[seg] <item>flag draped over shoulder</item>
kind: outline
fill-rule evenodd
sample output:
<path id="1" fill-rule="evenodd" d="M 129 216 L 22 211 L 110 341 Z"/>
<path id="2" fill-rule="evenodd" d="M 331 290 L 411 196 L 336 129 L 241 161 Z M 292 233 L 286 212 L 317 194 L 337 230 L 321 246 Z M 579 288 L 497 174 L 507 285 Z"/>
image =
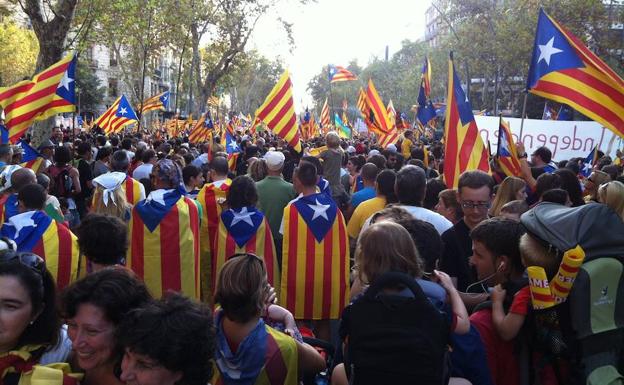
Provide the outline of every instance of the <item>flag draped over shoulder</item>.
<path id="1" fill-rule="evenodd" d="M 141 200 L 145 199 L 145 189 L 143 185 L 137 180 L 129 176 L 127 176 L 121 187 L 125 194 L 128 203 L 134 206 L 138 204 Z"/>
<path id="2" fill-rule="evenodd" d="M 32 169 L 35 174 L 39 173 L 41 166 L 45 164 L 45 160 L 42 155 L 27 143 L 25 141 L 21 140 L 19 144 L 23 151 L 22 158 L 22 163 L 19 164 L 23 167 Z"/>
<path id="3" fill-rule="evenodd" d="M 349 267 L 348 244 L 344 219 L 333 200 L 325 194 L 318 193 L 299 198 L 285 207 L 283 217 L 283 256 L 281 280 L 280 303 L 293 313 L 295 319 L 333 319 L 338 318 L 347 301 L 349 293 Z"/>
<path id="4" fill-rule="evenodd" d="M 6 126 L 8 130 L 9 141 L 14 144 L 19 140 L 34 121 L 45 119 L 59 113 L 75 111 L 75 81 L 76 59 L 75 55 L 71 54 L 34 76 L 32 80 L 24 80 L 10 87 L 0 88 L 0 106 L 4 110 Z"/>
<path id="5" fill-rule="evenodd" d="M 226 179 L 217 183 L 208 183 L 203 186 L 197 196 L 197 200 L 202 208 L 201 212 L 202 214 L 200 231 L 202 240 L 200 244 L 201 256 L 201 264 L 202 300 L 207 301 L 211 301 L 211 296 L 214 292 L 214 288 L 210 284 L 216 280 L 215 272 L 211 269 L 212 259 L 214 255 L 214 245 L 218 228 L 220 216 L 222 212 L 222 208 L 226 201 L 227 193 L 232 182 L 232 179 Z"/>
<path id="6" fill-rule="evenodd" d="M 279 288 L 279 273 L 272 233 L 267 220 L 263 213 L 253 206 L 236 209 L 229 209 L 221 212 L 218 230 L 214 245 L 215 255 L 212 268 L 215 273 L 215 279 L 226 261 L 233 255 L 239 253 L 252 253 L 264 260 L 267 269 L 268 283 L 274 287 Z M 211 284 L 216 287 L 216 280 Z"/>
<path id="7" fill-rule="evenodd" d="M 292 85 L 288 71 L 286 70 L 260 107 L 256 111 L 256 116 L 260 119 L 278 136 L 283 139 L 298 152 L 301 152 L 301 144 L 297 128 L 297 122 L 292 93 Z"/>
<path id="8" fill-rule="evenodd" d="M 200 237 L 199 233 L 200 221 L 198 208 L 192 200 L 183 196 L 178 189 L 169 190 L 159 189 L 151 192 L 147 199 L 140 202 L 133 208 L 129 226 L 129 233 L 130 245 L 127 256 L 127 264 L 146 284 L 152 293 L 157 297 L 164 295 L 168 290 L 176 291 L 195 299 L 200 298 Z"/>
<path id="9" fill-rule="evenodd" d="M 66 287 L 78 278 L 78 270 L 79 252 L 76 236 L 64 225 L 56 222 L 42 211 L 29 211 L 11 217 L 1 228 L 0 233 L 16 242 L 18 252 L 32 252 L 43 258 L 59 289 Z"/>
<path id="10" fill-rule="evenodd" d="M 624 80 L 611 69 L 596 55 L 587 48 L 580 40 L 542 10 L 540 10 L 532 58 L 527 79 L 527 90 L 532 93 L 560 103 L 566 104 L 609 129 L 621 137 L 624 137 Z"/>
<path id="11" fill-rule="evenodd" d="M 369 118 L 372 124 L 382 133 L 390 133 L 392 127 L 387 112 L 386 108 L 383 103 L 382 100 L 377 91 L 372 80 L 369 80 L 366 92 L 368 106 L 370 110 L 369 113 Z"/>
<path id="12" fill-rule="evenodd" d="M 344 67 L 339 66 L 329 65 L 328 68 L 328 76 L 330 83 L 340 82 L 344 81 L 357 80 L 357 76 L 356 76 Z"/>
<path id="13" fill-rule="evenodd" d="M 169 107 L 170 91 L 167 91 L 151 97 L 145 100 L 142 105 L 141 112 L 144 113 L 148 111 L 157 110 L 165 110 Z"/>
<path id="14" fill-rule="evenodd" d="M 499 125 L 499 130 L 497 151 L 496 158 L 498 164 L 502 171 L 508 176 L 513 176 L 520 177 L 522 174 L 520 163 L 509 125 L 501 117 Z"/>
<path id="15" fill-rule="evenodd" d="M 9 194 L 5 193 L 0 196 L 0 223 L 4 223 L 8 221 L 12 216 L 19 214 L 19 203 L 17 198 L 17 194 Z"/>
<path id="16" fill-rule="evenodd" d="M 106 110 L 94 123 L 99 127 L 107 134 L 118 133 L 126 126 L 135 123 L 139 120 L 124 94 L 118 98 L 115 101 L 108 110 Z"/>
<path id="17" fill-rule="evenodd" d="M 462 88 L 458 77 L 454 69 L 452 53 L 449 60 L 448 90 L 444 139 L 445 148 L 444 169 L 444 180 L 449 188 L 457 188 L 458 180 L 461 173 L 471 170 L 480 170 L 490 173 L 487 147 L 484 144 L 479 132 L 472 112 L 472 108 Z"/>

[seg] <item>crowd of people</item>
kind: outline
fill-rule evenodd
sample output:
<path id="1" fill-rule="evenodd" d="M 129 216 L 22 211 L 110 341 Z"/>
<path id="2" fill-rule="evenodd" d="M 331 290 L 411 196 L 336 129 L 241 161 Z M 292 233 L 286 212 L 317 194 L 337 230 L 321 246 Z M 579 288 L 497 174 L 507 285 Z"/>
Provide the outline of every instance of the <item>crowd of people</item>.
<path id="1" fill-rule="evenodd" d="M 540 147 L 529 156 L 520 142 L 517 146 L 522 174 L 508 177 L 491 161 L 492 173 L 464 171 L 455 189 L 443 182 L 444 145 L 405 130 L 398 142 L 381 149 L 372 137 L 342 139 L 334 132 L 308 140 L 299 154 L 270 132 L 237 132 L 238 154 L 229 153 L 217 136 L 213 143 L 191 144 L 186 137 L 163 140 L 139 133 L 107 136 L 95 133 L 70 134 L 57 127 L 38 149 L 45 162 L 37 170 L 21 166 L 21 146 L 0 145 L 0 373 L 4 384 L 179 384 L 377 384 L 383 381 L 395 384 L 623 384 L 624 299 L 617 297 L 624 287 L 624 179 L 621 161 L 600 154 L 587 179 L 580 175 L 587 166 L 580 157 L 554 163 L 549 148 Z M 556 278 L 577 245 L 587 262 L 570 270 L 566 296 L 547 306 L 535 305 L 552 299 L 532 289 L 538 280 L 527 272 L 537 267 L 544 272 L 541 289 L 559 287 Z M 596 315 L 604 303 L 610 308 L 606 315 Z"/>

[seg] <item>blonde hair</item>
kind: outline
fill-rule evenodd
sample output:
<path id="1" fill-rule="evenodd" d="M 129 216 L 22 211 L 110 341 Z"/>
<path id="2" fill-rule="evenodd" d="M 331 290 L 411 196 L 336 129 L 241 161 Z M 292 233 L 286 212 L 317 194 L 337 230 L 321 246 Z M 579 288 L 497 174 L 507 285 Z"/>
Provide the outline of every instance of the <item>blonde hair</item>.
<path id="1" fill-rule="evenodd" d="M 226 317 L 235 322 L 244 323 L 260 315 L 264 308 L 268 293 L 269 286 L 267 280 L 267 274 L 264 261 L 251 253 L 233 255 L 223 266 L 219 273 L 217 283 L 215 295 L 215 303 L 219 303 L 223 310 Z"/>
<path id="2" fill-rule="evenodd" d="M 268 167 L 265 159 L 261 158 L 250 163 L 248 167 L 247 174 L 256 182 L 260 181 L 266 177 L 268 173 Z"/>
<path id="3" fill-rule="evenodd" d="M 330 148 L 338 148 L 340 144 L 340 137 L 334 132 L 332 131 L 327 133 L 325 138 L 327 146 Z"/>
<path id="4" fill-rule="evenodd" d="M 553 278 L 560 264 L 560 258 L 557 254 L 557 252 L 548 248 L 543 244 L 539 240 L 529 233 L 524 233 L 520 239 L 519 246 L 522 262 L 525 267 L 534 266 L 539 266 L 544 268 L 549 279 Z"/>
<path id="5" fill-rule="evenodd" d="M 113 192 L 113 197 L 109 198 L 108 205 L 104 205 L 103 196 L 104 189 L 102 186 L 95 184 L 95 191 L 93 196 L 91 213 L 113 216 L 125 221 L 128 219 L 128 210 L 133 207 L 127 202 L 126 195 L 121 186 L 117 187 Z"/>
<path id="6" fill-rule="evenodd" d="M 598 189 L 598 194 L 599 202 L 605 204 L 615 211 L 624 221 L 624 184 L 618 181 L 612 181 L 601 185 Z"/>
<path id="7" fill-rule="evenodd" d="M 355 256 L 358 277 L 362 283 L 369 284 L 376 280 L 381 275 L 389 271 L 401 272 L 417 278 L 422 277 L 422 261 L 412 238 L 407 230 L 402 226 L 393 222 L 383 220 L 368 227 L 360 236 Z"/>
<path id="8" fill-rule="evenodd" d="M 500 185 L 497 191 L 490 210 L 490 214 L 493 216 L 498 216 L 503 206 L 508 203 L 512 201 L 517 200 L 517 192 L 527 187 L 525 181 L 516 177 L 510 176 L 506 177 Z"/>

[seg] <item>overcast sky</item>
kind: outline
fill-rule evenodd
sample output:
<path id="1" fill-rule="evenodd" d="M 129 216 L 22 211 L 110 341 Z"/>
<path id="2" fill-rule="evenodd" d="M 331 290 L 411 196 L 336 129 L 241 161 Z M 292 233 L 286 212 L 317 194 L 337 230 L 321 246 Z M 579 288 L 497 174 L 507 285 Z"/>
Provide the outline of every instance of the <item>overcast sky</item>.
<path id="1" fill-rule="evenodd" d="M 384 57 L 386 44 L 389 46 L 390 56 L 400 48 L 401 41 L 406 39 L 415 40 L 423 38 L 425 30 L 425 11 L 429 6 L 431 0 L 391 0 L 375 1 L 349 0 L 322 0 L 303 6 L 297 6 L 295 0 L 281 2 L 277 7 L 277 12 L 271 12 L 260 20 L 252 37 L 250 46 L 269 58 L 281 57 L 285 65 L 290 71 L 294 89 L 295 108 L 298 112 L 305 108 L 306 104 L 312 105 L 311 98 L 306 89 L 310 79 L 329 63 L 346 66 L 351 59 L 357 59 L 359 65 L 365 67 L 372 57 Z M 291 54 L 286 36 L 281 26 L 276 20 L 276 13 L 293 23 L 293 32 L 296 47 Z"/>

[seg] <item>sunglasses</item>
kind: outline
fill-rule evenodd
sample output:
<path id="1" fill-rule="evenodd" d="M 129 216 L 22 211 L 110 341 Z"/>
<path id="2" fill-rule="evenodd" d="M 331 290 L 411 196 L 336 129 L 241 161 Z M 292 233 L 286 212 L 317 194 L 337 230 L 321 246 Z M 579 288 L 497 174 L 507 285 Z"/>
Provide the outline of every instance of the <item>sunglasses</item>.
<path id="1" fill-rule="evenodd" d="M 44 259 L 34 253 L 26 252 L 15 253 L 15 252 L 10 251 L 0 254 L 0 263 L 6 263 L 16 261 L 16 260 L 21 264 L 29 268 L 42 276 L 46 268 Z"/>

